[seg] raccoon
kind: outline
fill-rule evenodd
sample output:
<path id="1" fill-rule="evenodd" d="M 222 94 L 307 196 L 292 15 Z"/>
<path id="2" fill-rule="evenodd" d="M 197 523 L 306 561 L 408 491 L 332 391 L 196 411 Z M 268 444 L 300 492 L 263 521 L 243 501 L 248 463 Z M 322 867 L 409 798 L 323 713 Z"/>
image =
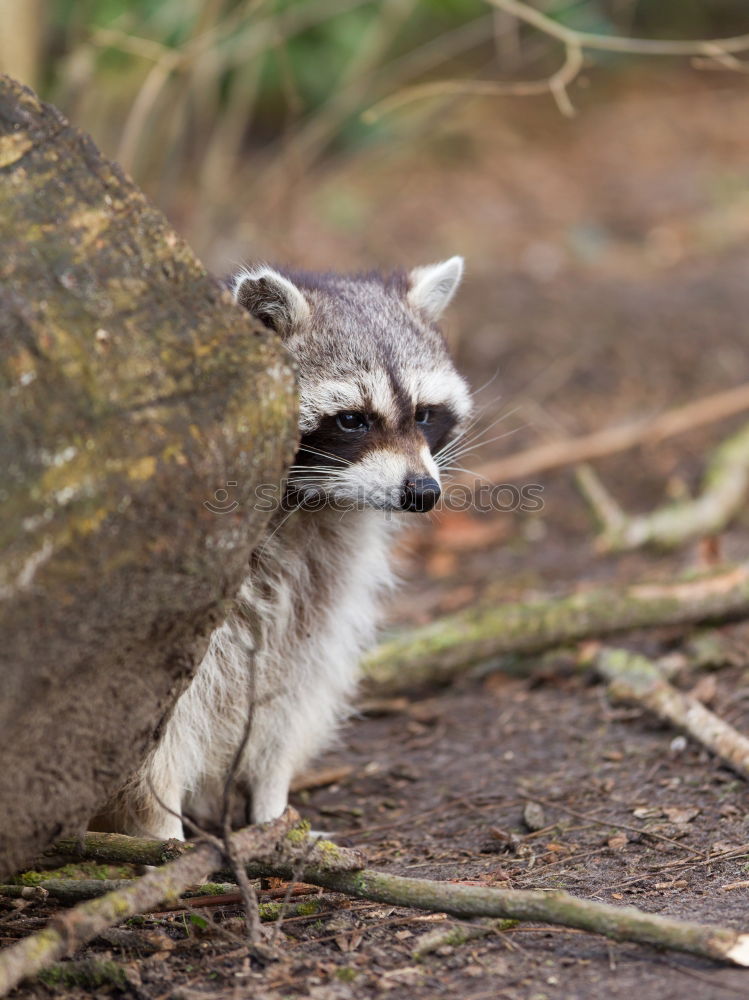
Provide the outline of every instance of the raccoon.
<path id="1" fill-rule="evenodd" d="M 182 815 L 213 829 L 221 822 L 225 780 L 252 713 L 249 735 L 235 773 L 241 791 L 238 821 L 265 822 L 280 815 L 286 807 L 291 779 L 330 742 L 351 701 L 361 654 L 373 641 L 380 606 L 394 582 L 389 560 L 392 532 L 404 514 L 430 511 L 440 498 L 440 454 L 465 424 L 472 408 L 468 388 L 449 358 L 437 321 L 458 287 L 464 270 L 461 257 L 387 276 L 290 273 L 260 265 L 242 270 L 231 283 L 235 300 L 280 336 L 297 364 L 300 404 L 300 445 L 280 503 L 250 560 L 247 575 L 225 623 L 213 633 L 207 652 L 187 690 L 181 695 L 154 751 L 119 798 L 117 829 L 162 838 L 183 836 Z"/>

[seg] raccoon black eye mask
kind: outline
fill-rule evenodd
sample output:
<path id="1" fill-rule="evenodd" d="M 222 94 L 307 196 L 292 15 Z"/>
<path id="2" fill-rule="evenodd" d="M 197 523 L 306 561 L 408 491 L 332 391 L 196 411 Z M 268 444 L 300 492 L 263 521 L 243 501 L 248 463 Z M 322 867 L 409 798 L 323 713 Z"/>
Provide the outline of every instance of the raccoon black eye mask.
<path id="1" fill-rule="evenodd" d="M 457 419 L 446 407 L 440 405 L 427 408 L 420 408 L 394 428 L 389 426 L 384 418 L 370 413 L 346 411 L 335 415 L 323 417 L 315 431 L 303 436 L 295 462 L 297 466 L 340 468 L 344 465 L 357 462 L 370 450 L 385 449 L 393 446 L 407 448 L 415 431 L 433 454 L 446 443 Z M 419 438 L 415 445 L 418 452 Z"/>
<path id="2" fill-rule="evenodd" d="M 290 780 L 328 743 L 348 711 L 361 654 L 373 641 L 383 597 L 394 587 L 389 562 L 392 535 L 401 519 L 431 509 L 440 495 L 440 452 L 464 426 L 472 410 L 467 386 L 453 366 L 437 323 L 461 281 L 463 261 L 457 256 L 440 263 L 383 276 L 283 272 L 261 264 L 246 268 L 231 282 L 235 300 L 280 335 L 297 364 L 300 407 L 300 447 L 289 477 L 301 495 L 314 490 L 319 504 L 277 507 L 248 562 L 246 577 L 224 623 L 212 634 L 207 652 L 192 682 L 180 697 L 153 753 L 101 819 L 99 827 L 163 838 L 183 836 L 180 815 L 186 813 L 203 826 L 221 828 L 225 774 L 242 740 L 252 701 L 252 728 L 236 775 L 244 796 L 241 819 L 262 822 L 277 817 L 286 807 Z"/>

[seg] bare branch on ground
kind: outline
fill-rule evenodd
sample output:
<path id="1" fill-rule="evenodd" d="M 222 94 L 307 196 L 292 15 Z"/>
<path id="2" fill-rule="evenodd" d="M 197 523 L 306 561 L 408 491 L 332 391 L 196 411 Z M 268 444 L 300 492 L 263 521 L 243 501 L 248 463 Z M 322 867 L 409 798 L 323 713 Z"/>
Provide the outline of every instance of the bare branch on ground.
<path id="1" fill-rule="evenodd" d="M 676 582 L 603 587 L 566 596 L 486 607 L 476 607 L 435 621 L 381 644 L 364 662 L 365 675 L 371 687 L 381 694 L 392 695 L 428 685 L 447 683 L 477 664 L 511 653 L 532 653 L 590 638 L 598 638 L 637 629 L 727 621 L 749 617 L 749 565 L 744 564 L 695 578 Z"/>
<path id="2" fill-rule="evenodd" d="M 134 884 L 134 879 L 68 878 L 50 878 L 44 880 L 43 884 L 38 886 L 10 885 L 0 885 L 0 896 L 20 898 L 30 898 L 42 901 L 48 897 L 66 905 L 70 905 L 105 895 L 109 892 L 120 890 Z M 205 885 L 197 885 L 180 893 L 183 899 L 203 898 L 209 896 L 218 898 L 229 893 L 237 895 L 237 886 L 230 883 L 209 883 Z"/>
<path id="3" fill-rule="evenodd" d="M 226 860 L 218 840 L 187 845 L 181 857 L 101 897 L 88 901 L 55 916 L 44 929 L 12 945 L 0 953 L 0 996 L 4 996 L 22 980 L 34 975 L 62 957 L 69 956 L 104 930 L 132 916 L 154 908 L 159 902 L 178 899 L 181 893 L 190 886 L 206 881 L 211 873 L 221 868 Z M 278 844 L 287 837 L 298 817 L 290 809 L 278 820 L 262 826 L 246 828 L 232 836 L 234 851 L 242 861 L 264 855 L 272 858 Z M 169 850 L 168 843 L 157 845 L 152 844 L 151 850 Z M 96 835 L 94 845 L 98 842 L 101 835 Z"/>
<path id="4" fill-rule="evenodd" d="M 597 933 L 613 938 L 673 949 L 749 967 L 749 935 L 727 928 L 677 920 L 641 912 L 635 908 L 577 899 L 563 891 L 511 890 L 403 877 L 361 868 L 359 854 L 322 841 L 315 846 L 301 876 L 305 882 L 361 899 L 449 914 L 461 918 L 482 917 L 551 923 Z M 79 947 L 109 926 L 141 911 L 147 898 L 149 903 L 182 890 L 189 867 L 189 881 L 196 881 L 219 862 L 221 852 L 213 845 L 198 844 L 180 859 L 135 881 L 132 886 L 79 906 L 57 918 L 46 928 L 0 953 L 0 996 L 22 980 Z M 293 877 L 299 855 L 309 850 L 309 839 L 300 829 L 288 831 L 294 815 L 287 814 L 283 819 L 260 828 L 250 828 L 233 835 L 242 858 L 253 856 L 246 868 L 250 877 Z"/>
<path id="5" fill-rule="evenodd" d="M 62 905 L 73 905 L 130 887 L 134 884 L 134 879 L 87 879 L 49 878 L 40 886 L 0 885 L 0 896 L 44 902 L 51 898 Z M 182 892 L 178 900 L 158 903 L 152 912 L 158 913 L 205 907 L 238 905 L 243 903 L 243 898 L 238 886 L 233 883 L 209 883 L 195 886 Z M 309 897 L 311 887 L 290 884 L 291 890 L 300 889 L 308 897 L 299 903 L 271 901 L 258 904 L 260 921 L 277 923 L 282 910 L 285 917 L 306 916 L 314 913 L 330 898 L 316 895 L 312 901 Z"/>
<path id="6" fill-rule="evenodd" d="M 710 456 L 700 495 L 695 498 L 668 504 L 647 514 L 632 517 L 626 514 L 592 471 L 584 466 L 577 470 L 578 484 L 602 525 L 603 531 L 596 541 L 600 552 L 627 551 L 650 545 L 665 549 L 676 548 L 688 541 L 720 533 L 744 506 L 749 488 L 749 424 L 719 445 Z"/>
<path id="7" fill-rule="evenodd" d="M 653 662 L 645 657 L 623 649 L 604 648 L 597 656 L 596 664 L 598 672 L 608 681 L 610 694 L 616 699 L 644 706 L 659 718 L 684 731 L 719 757 L 743 778 L 749 778 L 749 740 L 690 695 L 680 691 L 667 681 Z"/>

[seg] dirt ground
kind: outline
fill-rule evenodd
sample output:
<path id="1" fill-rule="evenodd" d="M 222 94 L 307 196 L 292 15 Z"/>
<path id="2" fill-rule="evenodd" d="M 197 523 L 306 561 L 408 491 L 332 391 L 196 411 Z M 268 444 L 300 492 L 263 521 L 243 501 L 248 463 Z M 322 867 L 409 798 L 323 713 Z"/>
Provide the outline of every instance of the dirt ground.
<path id="1" fill-rule="evenodd" d="M 591 81 L 576 97 L 581 114 L 570 124 L 540 103 L 469 106 L 453 112 L 416 148 L 410 144 L 329 167 L 307 198 L 288 207 L 288 223 L 272 252 L 310 265 L 304 251 L 314 237 L 321 266 L 411 258 L 466 250 L 470 267 L 450 330 L 461 366 L 477 387 L 486 439 L 513 432 L 465 457 L 467 466 L 557 435 L 577 434 L 632 419 L 749 380 L 746 316 L 749 299 L 749 95 L 745 81 L 716 75 Z M 600 683 L 577 668 L 573 649 L 538 660 L 531 677 L 506 670 L 480 671 L 445 690 L 420 692 L 390 705 L 366 705 L 319 767 L 342 769 L 340 781 L 295 795 L 295 804 L 315 828 L 336 831 L 342 843 L 366 848 L 372 866 L 396 873 L 509 887 L 564 888 L 579 896 L 745 929 L 749 923 L 749 804 L 744 783 L 700 748 L 639 711 L 610 704 Z M 182 912 L 144 918 L 173 942 L 150 957 L 96 943 L 88 953 L 111 953 L 127 970 L 129 995 L 165 1000 L 249 997 L 331 1000 L 363 997 L 558 1000 L 748 996 L 748 973 L 692 958 L 558 928 L 522 925 L 416 959 L 420 936 L 440 925 L 440 917 L 327 895 L 322 914 L 286 920 L 282 962 L 260 969 L 246 956 L 236 907 L 212 908 L 197 923 Z M 705 559 L 705 548 L 696 544 L 669 556 L 645 553 L 603 558 L 595 553 L 593 524 L 569 471 L 539 476 L 545 506 L 539 513 L 443 513 L 410 529 L 400 547 L 403 585 L 387 626 L 395 631 L 472 604 L 574 590 L 610 581 L 668 577 Z M 749 628 L 733 626 L 718 630 L 625 636 L 619 644 L 655 655 L 681 653 L 686 664 L 676 683 L 696 690 L 724 718 L 744 732 L 749 724 Z M 644 510 L 697 487 L 706 454 L 740 419 L 596 463 L 601 477 L 629 511 Z M 720 556 L 734 560 L 749 555 L 749 520 L 744 515 L 719 541 Z M 269 222 L 261 216 L 207 251 L 217 260 L 234 255 Z M 0 942 L 12 940 L 18 923 L 46 916 L 43 906 L 0 913 Z M 49 995 L 39 983 L 18 991 L 24 998 Z M 538 804 L 532 831 L 525 820 L 527 802 Z M 109 990 L 66 987 L 71 997 Z M 728 859 L 710 859 L 731 847 Z"/>

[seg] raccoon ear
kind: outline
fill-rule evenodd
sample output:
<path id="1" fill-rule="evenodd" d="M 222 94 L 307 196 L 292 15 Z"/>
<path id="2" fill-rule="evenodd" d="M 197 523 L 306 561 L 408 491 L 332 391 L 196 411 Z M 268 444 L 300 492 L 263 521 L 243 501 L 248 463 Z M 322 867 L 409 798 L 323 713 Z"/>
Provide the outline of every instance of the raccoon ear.
<path id="1" fill-rule="evenodd" d="M 441 263 L 415 268 L 409 273 L 409 288 L 407 299 L 412 308 L 425 314 L 429 320 L 436 321 L 450 302 L 462 278 L 464 267 L 463 257 L 455 256 Z"/>
<path id="2" fill-rule="evenodd" d="M 301 292 L 294 283 L 270 267 L 265 266 L 252 270 L 243 270 L 233 280 L 233 299 L 268 327 L 276 331 L 280 336 L 285 337 L 309 318 L 310 312 L 308 303 Z"/>

